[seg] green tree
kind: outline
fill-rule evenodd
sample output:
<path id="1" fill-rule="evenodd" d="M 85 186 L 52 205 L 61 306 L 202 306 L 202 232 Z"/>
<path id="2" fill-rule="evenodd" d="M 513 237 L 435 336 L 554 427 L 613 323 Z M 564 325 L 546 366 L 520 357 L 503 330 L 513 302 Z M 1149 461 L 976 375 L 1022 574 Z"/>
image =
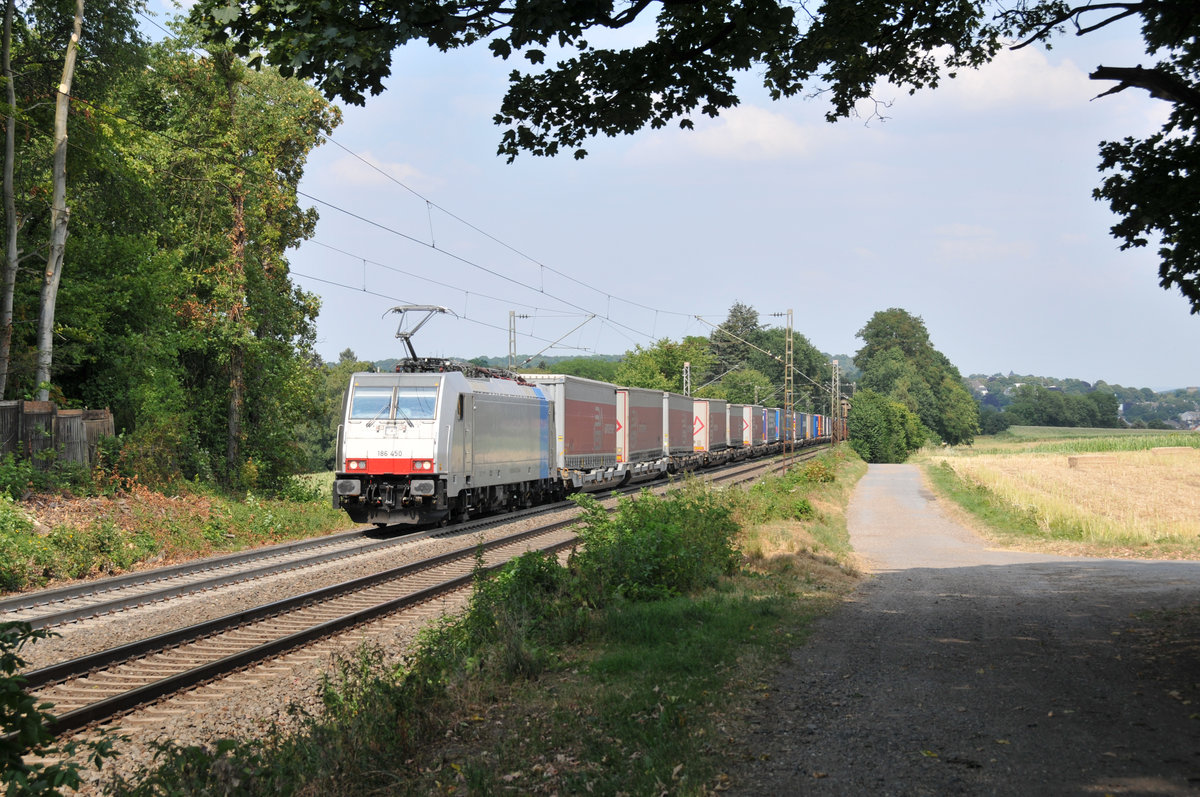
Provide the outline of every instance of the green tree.
<path id="1" fill-rule="evenodd" d="M 370 363 L 358 360 L 354 352 L 348 349 L 341 351 L 337 363 L 319 365 L 323 383 L 319 398 L 319 415 L 301 426 L 297 433 L 297 437 L 306 459 L 305 469 L 312 472 L 331 470 L 336 467 L 335 454 L 337 431 L 342 421 L 343 408 L 342 403 L 353 373 L 370 370 Z"/>
<path id="2" fill-rule="evenodd" d="M 1004 411 L 1016 424 L 1067 427 L 1101 427 L 1114 428 L 1121 425 L 1118 414 L 1119 406 L 1115 396 L 1108 392 L 1096 391 L 1081 395 L 1071 395 L 1036 384 L 1023 384 L 1014 391 L 1013 401 Z"/>
<path id="3" fill-rule="evenodd" d="M 1106 94 L 1136 87 L 1170 103 L 1173 111 L 1161 131 L 1147 138 L 1102 143 L 1100 168 L 1111 172 L 1096 191 L 1123 219 L 1112 229 L 1124 248 L 1148 246 L 1153 236 L 1160 241 L 1160 284 L 1178 287 L 1200 313 L 1200 222 L 1192 211 L 1200 197 L 1195 178 L 1200 161 L 1200 15 L 1193 0 L 1126 0 L 1075 4 L 1061 0 L 979 0 L 951 3 L 934 0 L 832 0 L 814 7 L 777 0 L 751 0 L 712 2 L 562 3 L 555 0 L 425 0 L 416 3 L 332 4 L 322 0 L 199 0 L 191 14 L 214 42 L 231 42 L 237 54 L 316 81 L 327 96 L 358 104 L 382 90 L 395 47 L 420 40 L 444 51 L 484 42 L 497 58 L 528 61 L 527 68 L 510 70 L 510 86 L 494 119 L 503 129 L 499 151 L 511 160 L 521 151 L 550 156 L 566 150 L 584 158 L 586 140 L 599 134 L 613 136 L 674 123 L 690 129 L 695 112 L 713 117 L 739 103 L 734 76 L 753 71 L 774 99 L 806 94 L 829 99 L 828 120 L 848 117 L 883 81 L 911 90 L 934 86 L 961 68 L 980 66 L 1013 40 L 1047 42 L 1070 25 L 1081 35 L 1130 17 L 1138 17 L 1152 67 L 1098 67 L 1090 77 L 1116 84 Z M 648 33 L 623 47 L 596 47 L 593 34 L 627 28 Z M 549 48 L 561 52 L 552 67 L 545 64 Z M 640 20 L 654 14 L 653 28 Z"/>
<path id="4" fill-rule="evenodd" d="M 709 372 L 713 357 L 709 351 L 708 339 L 691 335 L 678 343 L 665 338 L 648 348 L 636 346 L 634 350 L 626 352 L 624 359 L 618 364 L 615 374 L 616 383 L 624 386 L 666 390 L 683 393 L 683 368 L 685 362 L 690 362 L 693 374 Z"/>
<path id="5" fill-rule="evenodd" d="M 924 444 L 925 436 L 920 420 L 902 404 L 869 389 L 863 389 L 855 394 L 847 422 L 851 447 L 865 460 L 872 463 L 897 463 L 905 461 L 911 453 Z"/>
<path id="6" fill-rule="evenodd" d="M 157 44 L 150 52 L 151 68 L 127 87 L 129 117 L 142 120 L 126 146 L 126 154 L 154 175 L 155 206 L 161 215 L 156 227 L 158 246 L 169 255 L 175 275 L 168 292 L 158 299 L 176 327 L 167 356 L 185 404 L 159 409 L 156 418 L 175 416 L 194 432 L 192 444 L 208 454 L 210 470 L 234 486 L 270 486 L 307 463 L 293 431 L 318 414 L 323 381 L 312 346 L 318 300 L 291 283 L 285 251 L 313 233 L 317 214 L 299 207 L 296 191 L 308 152 L 337 124 L 340 114 L 310 88 L 269 71 L 252 71 L 225 49 L 197 58 L 186 37 Z"/>
<path id="7" fill-rule="evenodd" d="M 111 200 L 111 184 L 128 175 L 128 169 L 113 158 L 106 130 L 93 110 L 106 105 L 124 76 L 142 69 L 144 44 L 138 33 L 134 13 L 136 3 L 119 1 L 89 6 L 84 17 L 79 3 L 36 2 L 6 4 L 5 47 L 11 74 L 6 81 L 7 123 L 4 188 L 5 276 L 0 294 L 0 389 L 11 396 L 31 395 L 72 366 L 72 352 L 59 350 L 74 343 L 73 322 L 81 317 L 70 308 L 69 287 L 60 282 L 63 273 L 70 279 L 91 265 L 90 251 L 98 242 L 79 228 L 112 208 L 110 222 L 121 217 Z M 106 237 L 136 235 L 138 208 L 126 207 L 132 219 L 129 225 L 109 224 Z M 46 87 L 62 84 L 68 72 L 71 76 L 70 97 L 58 92 L 54 102 L 47 102 Z M 73 102 L 69 148 L 65 143 L 67 102 Z M 37 257 L 45 266 L 36 269 L 22 268 L 24 261 Z M 77 20 L 83 27 L 83 37 L 75 44 L 71 39 Z M 76 67 L 66 69 L 67 53 L 76 52 Z M 69 210 L 71 238 L 64 238 Z"/>
<path id="8" fill-rule="evenodd" d="M 1010 414 L 1002 412 L 991 406 L 982 405 L 979 409 L 979 421 L 980 433 L 984 435 L 995 435 L 1009 428 L 1013 423 L 1014 419 Z"/>
<path id="9" fill-rule="evenodd" d="M 917 370 L 912 359 L 899 347 L 885 350 L 872 359 L 870 368 L 864 369 L 860 384 L 860 388 L 872 390 L 902 403 L 911 411 L 922 416 L 927 425 L 933 426 L 937 411 L 936 400 L 930 386 Z"/>
<path id="10" fill-rule="evenodd" d="M 951 445 L 966 444 L 973 442 L 975 435 L 980 432 L 978 409 L 977 405 L 960 381 L 956 381 L 948 376 L 944 376 L 941 385 L 941 406 L 940 433 L 944 441 Z"/>
<path id="11" fill-rule="evenodd" d="M 607 382 L 615 382 L 618 369 L 618 362 L 594 357 L 579 357 L 559 361 L 554 367 L 556 372 Z"/>
<path id="12" fill-rule="evenodd" d="M 765 406 L 779 406 L 782 396 L 777 392 L 777 388 L 762 372 L 749 368 L 740 368 L 724 376 L 720 381 L 720 394 L 713 397 L 722 398 L 732 403 L 751 404 L 756 403 Z"/>
<path id="13" fill-rule="evenodd" d="M 714 376 L 718 377 L 748 364 L 754 352 L 750 344 L 756 344 L 762 329 L 757 310 L 740 302 L 735 302 L 731 307 L 725 321 L 710 334 L 711 349 L 715 358 L 713 365 Z"/>
<path id="14" fill-rule="evenodd" d="M 960 373 L 943 354 L 934 348 L 922 319 L 897 307 L 876 313 L 857 334 L 865 343 L 855 356 L 855 363 L 862 371 L 862 385 L 900 403 L 920 418 L 924 425 L 950 444 L 970 443 L 978 430 L 977 406 L 964 386 Z"/>

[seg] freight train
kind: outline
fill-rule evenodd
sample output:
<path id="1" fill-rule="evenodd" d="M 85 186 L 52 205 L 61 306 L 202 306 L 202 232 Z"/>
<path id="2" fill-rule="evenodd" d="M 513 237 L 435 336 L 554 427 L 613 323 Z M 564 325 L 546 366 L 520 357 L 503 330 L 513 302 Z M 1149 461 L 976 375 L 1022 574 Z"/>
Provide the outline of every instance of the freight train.
<path id="1" fill-rule="evenodd" d="M 354 373 L 347 388 L 337 442 L 333 501 L 357 523 L 392 524 L 433 524 L 463 520 L 475 514 L 529 506 L 577 492 L 611 489 L 637 479 L 649 479 L 732 461 L 782 452 L 787 445 L 806 446 L 846 436 L 825 416 L 618 385 L 567 375 L 517 375 L 416 356 L 402 362 L 396 373 Z"/>

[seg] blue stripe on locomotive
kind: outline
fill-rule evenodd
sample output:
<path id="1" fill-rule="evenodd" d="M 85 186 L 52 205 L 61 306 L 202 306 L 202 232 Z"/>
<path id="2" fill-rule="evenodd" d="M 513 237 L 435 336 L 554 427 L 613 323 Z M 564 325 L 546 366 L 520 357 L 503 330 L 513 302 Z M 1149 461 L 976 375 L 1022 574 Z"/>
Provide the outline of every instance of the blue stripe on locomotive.
<path id="1" fill-rule="evenodd" d="M 539 399 L 539 478 L 545 479 L 549 478 L 550 472 L 549 458 L 551 454 L 550 446 L 551 434 L 549 414 L 549 401 L 542 391 L 540 387 L 533 386 L 534 393 Z"/>

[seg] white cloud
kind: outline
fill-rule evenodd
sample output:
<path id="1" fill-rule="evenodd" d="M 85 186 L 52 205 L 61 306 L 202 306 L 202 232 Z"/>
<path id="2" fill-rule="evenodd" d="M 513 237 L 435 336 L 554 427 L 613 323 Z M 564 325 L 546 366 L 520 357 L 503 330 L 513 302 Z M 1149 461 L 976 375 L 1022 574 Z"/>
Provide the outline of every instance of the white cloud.
<path id="1" fill-rule="evenodd" d="M 398 187 L 396 181 L 416 191 L 422 192 L 434 187 L 437 181 L 411 165 L 406 163 L 385 161 L 366 151 L 359 154 L 359 158 L 349 155 L 336 158 L 323 166 L 323 175 L 312 175 L 319 180 L 331 180 L 344 187 L 356 188 Z"/>
<path id="2" fill-rule="evenodd" d="M 724 111 L 717 119 L 697 118 L 695 130 L 658 131 L 640 137 L 630 152 L 631 158 L 638 160 L 669 161 L 684 161 L 696 157 L 709 159 L 743 161 L 762 161 L 805 156 L 811 153 L 818 136 L 813 129 L 797 123 L 785 115 L 754 106 L 740 106 Z"/>
<path id="3" fill-rule="evenodd" d="M 1003 50 L 997 54 L 994 60 L 978 69 L 961 68 L 953 80 L 945 76 L 937 89 L 920 91 L 904 104 L 917 107 L 934 105 L 943 110 L 949 108 L 974 113 L 1005 109 L 1056 109 L 1078 105 L 1099 93 L 1086 72 L 1070 59 L 1051 60 L 1044 51 L 1032 47 L 1014 51 Z M 883 86 L 875 93 L 878 98 L 901 97 L 906 90 L 891 86 Z"/>

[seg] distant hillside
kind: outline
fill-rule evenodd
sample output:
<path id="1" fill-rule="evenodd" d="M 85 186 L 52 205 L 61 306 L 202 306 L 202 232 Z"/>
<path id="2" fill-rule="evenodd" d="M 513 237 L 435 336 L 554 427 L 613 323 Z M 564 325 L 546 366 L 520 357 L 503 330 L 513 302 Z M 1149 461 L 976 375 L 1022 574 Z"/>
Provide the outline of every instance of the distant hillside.
<path id="1" fill-rule="evenodd" d="M 1001 411 L 1012 402 L 1015 391 L 1023 385 L 1031 385 L 1067 395 L 1086 395 L 1097 391 L 1115 396 L 1120 405 L 1120 417 L 1129 424 L 1147 424 L 1164 425 L 1175 428 L 1194 428 L 1197 424 L 1197 415 L 1200 411 L 1200 388 L 1190 387 L 1158 392 L 1148 388 L 1136 388 L 1110 384 L 1102 380 L 1092 383 L 1077 379 L 1022 375 L 1011 373 L 990 375 L 974 374 L 965 380 L 982 407 Z"/>

